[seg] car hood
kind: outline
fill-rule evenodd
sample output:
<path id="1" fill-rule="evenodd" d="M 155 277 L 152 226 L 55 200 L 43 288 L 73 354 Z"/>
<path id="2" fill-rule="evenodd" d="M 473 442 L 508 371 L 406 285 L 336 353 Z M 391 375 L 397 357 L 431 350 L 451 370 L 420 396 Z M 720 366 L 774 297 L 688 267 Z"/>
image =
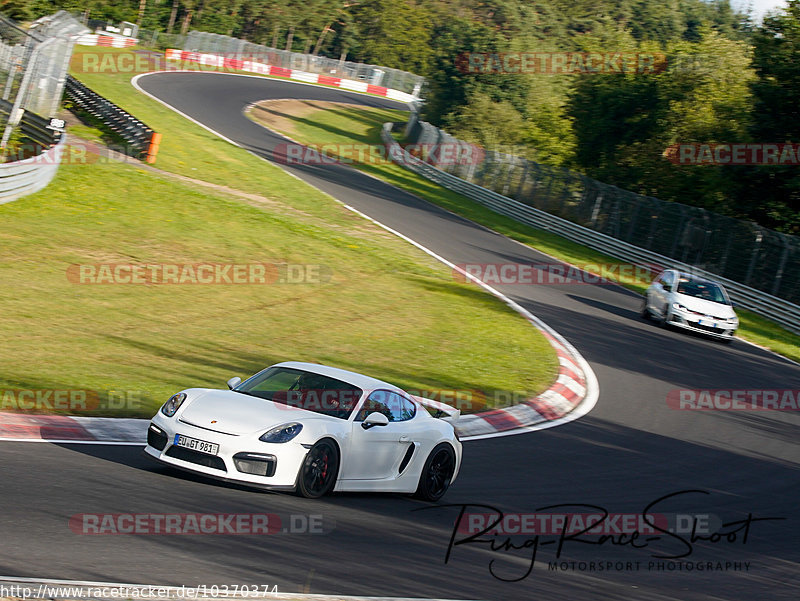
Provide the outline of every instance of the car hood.
<path id="1" fill-rule="evenodd" d="M 714 317 L 723 318 L 735 317 L 735 312 L 731 306 L 699 298 L 678 293 L 675 293 L 673 300 L 688 308 L 690 310 Z"/>
<path id="2" fill-rule="evenodd" d="M 293 421 L 306 421 L 314 419 L 342 421 L 342 420 L 303 409 L 231 391 L 207 389 L 195 389 L 187 392 L 188 396 L 186 407 L 179 416 L 180 420 L 199 427 L 228 434 L 238 435 L 264 431 L 274 426 Z"/>

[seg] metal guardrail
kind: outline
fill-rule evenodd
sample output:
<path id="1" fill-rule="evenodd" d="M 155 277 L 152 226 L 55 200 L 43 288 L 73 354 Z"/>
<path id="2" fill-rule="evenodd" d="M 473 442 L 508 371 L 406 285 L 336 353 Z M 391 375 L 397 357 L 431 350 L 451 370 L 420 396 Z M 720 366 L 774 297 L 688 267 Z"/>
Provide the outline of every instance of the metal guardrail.
<path id="1" fill-rule="evenodd" d="M 117 105 L 98 94 L 70 75 L 67 77 L 66 90 L 67 96 L 79 107 L 103 122 L 129 144 L 135 158 L 145 158 L 149 164 L 154 162 L 161 136 L 144 123 Z"/>
<path id="2" fill-rule="evenodd" d="M 646 196 L 602 182 L 565 168 L 545 165 L 517 155 L 479 149 L 418 118 L 414 110 L 406 128 L 405 142 L 426 147 L 444 147 L 458 152 L 459 161 L 446 160 L 453 152 L 424 158 L 427 162 L 455 176 L 554 215 L 636 246 L 696 267 L 796 304 L 800 304 L 800 237 L 778 232 L 749 221 L 719 214 L 700 207 Z"/>
<path id="3" fill-rule="evenodd" d="M 522 203 L 445 172 L 413 156 L 402 148 L 391 135 L 393 123 L 385 123 L 381 135 L 390 157 L 399 158 L 404 167 L 446 188 L 459 193 L 489 208 L 495 212 L 536 228 L 551 232 L 600 252 L 636 265 L 652 269 L 654 266 L 673 267 L 721 282 L 727 289 L 731 298 L 737 305 L 775 321 L 790 331 L 800 334 L 800 306 L 755 289 L 651 251 L 646 250 L 599 232 L 590 229 Z"/>
<path id="4" fill-rule="evenodd" d="M 24 111 L 19 123 L 19 129 L 27 141 L 19 147 L 11 148 L 13 162 L 0 163 L 0 204 L 11 201 L 44 188 L 55 176 L 65 144 L 64 137 L 61 133 L 48 127 L 50 121 L 28 111 Z M 13 108 L 12 102 L 0 99 L 0 119 L 6 119 Z"/>

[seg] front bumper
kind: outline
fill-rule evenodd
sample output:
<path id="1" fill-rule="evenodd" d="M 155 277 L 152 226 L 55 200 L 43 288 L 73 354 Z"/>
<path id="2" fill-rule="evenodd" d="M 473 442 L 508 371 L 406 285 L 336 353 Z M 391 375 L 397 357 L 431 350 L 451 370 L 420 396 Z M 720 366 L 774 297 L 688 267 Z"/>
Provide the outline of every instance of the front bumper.
<path id="1" fill-rule="evenodd" d="M 226 481 L 275 490 L 294 490 L 298 473 L 307 453 L 307 449 L 295 442 L 276 444 L 264 443 L 255 436 L 239 436 L 212 431 L 194 426 L 178 420 L 164 417 L 160 413 L 152 419 L 148 431 L 148 443 L 144 450 L 145 454 L 162 463 L 187 471 Z M 177 434 L 220 445 L 217 454 L 213 455 L 174 445 Z"/>
<path id="2" fill-rule="evenodd" d="M 738 322 L 731 323 L 726 320 L 710 320 L 701 316 L 680 312 L 673 312 L 668 320 L 669 325 L 678 327 L 720 339 L 732 339 L 738 326 Z"/>

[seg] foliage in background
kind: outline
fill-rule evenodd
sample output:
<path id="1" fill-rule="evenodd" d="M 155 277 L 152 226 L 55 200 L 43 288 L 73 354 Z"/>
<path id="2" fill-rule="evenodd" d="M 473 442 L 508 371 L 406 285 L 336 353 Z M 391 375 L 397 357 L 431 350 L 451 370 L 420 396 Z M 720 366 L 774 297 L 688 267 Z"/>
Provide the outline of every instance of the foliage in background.
<path id="1" fill-rule="evenodd" d="M 800 0 L 789 0 L 789 7 L 757 25 L 748 15 L 734 11 L 728 0 L 669 0 L 659 3 L 642 0 L 55 0 L 0 0 L 0 10 L 18 19 L 31 19 L 64 8 L 94 19 L 129 20 L 152 30 L 177 33 L 195 29 L 230 35 L 270 46 L 398 68 L 428 77 L 423 118 L 457 136 L 490 148 L 521 155 L 546 164 L 567 167 L 634 192 L 705 208 L 790 233 L 800 233 L 800 184 L 796 167 L 708 166 L 675 166 L 662 155 L 674 143 L 800 142 L 795 98 L 800 94 Z M 668 56 L 668 70 L 655 75 L 613 74 L 553 75 L 531 74 L 468 74 L 458 68 L 459 58 L 470 52 L 511 52 L 660 52 Z"/>

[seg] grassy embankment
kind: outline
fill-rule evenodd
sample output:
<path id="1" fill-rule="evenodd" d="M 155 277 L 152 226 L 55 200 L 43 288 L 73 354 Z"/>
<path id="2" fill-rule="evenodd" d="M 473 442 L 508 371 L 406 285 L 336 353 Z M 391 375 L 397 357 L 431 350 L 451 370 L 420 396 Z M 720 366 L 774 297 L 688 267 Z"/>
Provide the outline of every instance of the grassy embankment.
<path id="1" fill-rule="evenodd" d="M 115 398 L 115 405 L 80 414 L 149 416 L 173 392 L 189 386 L 222 387 L 231 375 L 245 376 L 273 362 L 290 359 L 327 363 L 377 376 L 412 390 L 483 391 L 492 399 L 495 391 L 539 392 L 550 385 L 556 375 L 556 358 L 544 337 L 505 305 L 477 288 L 455 281 L 448 269 L 425 254 L 347 210 L 327 196 L 244 151 L 229 144 L 131 88 L 129 73 L 78 74 L 82 81 L 164 134 L 157 165 L 167 175 L 136 165 L 104 161 L 83 163 L 79 147 L 45 191 L 1 206 L 0 261 L 2 361 L 0 365 L 0 409 L 13 409 L 19 390 L 87 390 Z M 306 282 L 262 284 L 79 284 L 67 277 L 70 264 L 270 264 L 323 267 Z M 72 130 L 83 137 L 102 139 L 104 134 L 85 124 Z"/>

